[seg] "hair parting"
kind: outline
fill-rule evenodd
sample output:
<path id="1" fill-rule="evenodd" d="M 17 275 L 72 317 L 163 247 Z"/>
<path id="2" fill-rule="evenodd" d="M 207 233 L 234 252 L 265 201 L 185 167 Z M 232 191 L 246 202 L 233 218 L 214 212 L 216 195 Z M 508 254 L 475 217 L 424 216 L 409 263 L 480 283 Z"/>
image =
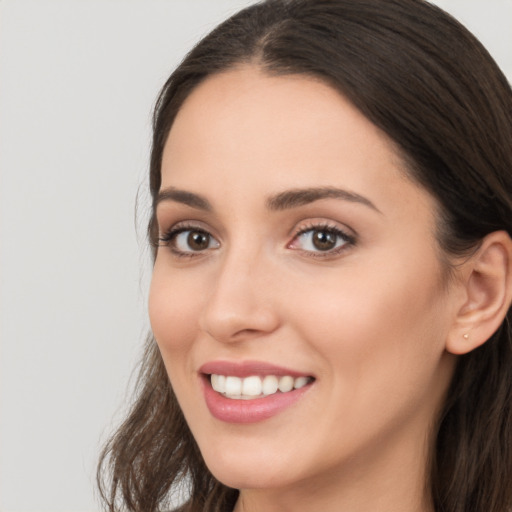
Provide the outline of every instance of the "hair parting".
<path id="1" fill-rule="evenodd" d="M 178 111 L 195 88 L 210 76 L 244 65 L 258 66 L 263 72 L 275 75 L 307 75 L 327 83 L 345 97 L 392 140 L 403 157 L 409 177 L 429 191 L 439 204 L 438 241 L 447 262 L 471 253 L 488 233 L 502 229 L 512 234 L 512 92 L 509 83 L 487 51 L 462 25 L 438 8 L 422 0 L 268 0 L 246 8 L 217 27 L 189 53 L 163 86 L 155 106 L 149 180 L 154 209 L 147 231 L 155 256 L 159 240 L 154 211 L 161 183 L 160 170 L 164 145 Z M 509 314 L 498 331 L 481 347 L 460 358 L 446 401 L 433 428 L 434 444 L 430 456 L 428 485 L 435 512 L 504 512 L 512 509 L 512 343 Z M 105 447 L 98 470 L 100 494 L 109 511 L 154 512 L 169 508 L 176 488 L 186 488 L 186 496 L 178 512 L 231 511 L 239 492 L 218 482 L 208 470 L 179 407 L 154 339 L 148 336 L 136 397 L 129 415 Z"/>

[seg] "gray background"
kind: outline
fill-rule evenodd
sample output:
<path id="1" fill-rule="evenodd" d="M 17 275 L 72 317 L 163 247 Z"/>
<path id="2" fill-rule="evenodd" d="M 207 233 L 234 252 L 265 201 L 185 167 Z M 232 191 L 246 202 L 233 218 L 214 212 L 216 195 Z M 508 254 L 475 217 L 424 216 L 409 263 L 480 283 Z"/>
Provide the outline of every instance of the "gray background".
<path id="1" fill-rule="evenodd" d="M 148 324 L 145 311 L 150 264 L 143 234 L 149 201 L 145 182 L 149 146 L 151 110 L 157 91 L 174 66 L 197 39 L 225 17 L 251 1 L 241 0 L 5 0 L 0 2 L 0 352 L 0 510 L 4 512 L 81 512 L 99 510 L 93 489 L 95 462 L 102 441 L 124 412 L 128 385 Z M 512 0 L 446 0 L 437 2 L 464 22 L 486 45 L 512 80 Z M 139 189 L 138 221 L 135 217 L 136 195 Z"/>

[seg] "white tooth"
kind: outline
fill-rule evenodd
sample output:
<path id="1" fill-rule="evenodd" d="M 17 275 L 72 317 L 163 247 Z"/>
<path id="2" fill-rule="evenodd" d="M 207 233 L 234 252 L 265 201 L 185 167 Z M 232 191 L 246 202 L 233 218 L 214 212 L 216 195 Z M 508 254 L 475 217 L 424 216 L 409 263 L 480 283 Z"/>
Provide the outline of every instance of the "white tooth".
<path id="1" fill-rule="evenodd" d="M 242 394 L 249 396 L 257 396 L 261 395 L 262 391 L 262 383 L 260 377 L 256 376 L 249 376 L 251 377 L 244 378 L 242 384 Z"/>
<path id="2" fill-rule="evenodd" d="M 225 393 L 228 395 L 241 395 L 242 391 L 242 379 L 239 378 L 234 376 L 228 376 L 226 377 L 225 386 Z"/>
<path id="3" fill-rule="evenodd" d="M 226 385 L 226 376 L 222 375 L 219 375 L 218 378 L 218 382 L 219 392 L 224 393 L 225 393 Z"/>
<path id="4" fill-rule="evenodd" d="M 279 390 L 282 392 L 287 392 L 292 390 L 294 385 L 294 381 L 293 377 L 289 376 L 284 376 L 279 379 Z"/>
<path id="5" fill-rule="evenodd" d="M 306 377 L 298 377 L 300 378 L 296 378 L 294 382 L 294 387 L 295 389 L 299 389 L 303 387 L 308 383 L 309 379 Z"/>
<path id="6" fill-rule="evenodd" d="M 211 374 L 210 378 L 212 387 L 215 391 L 219 392 L 218 380 L 219 376 L 220 375 L 215 374 Z"/>
<path id="7" fill-rule="evenodd" d="M 225 385 L 226 377 L 223 375 L 212 374 L 211 376 L 211 380 L 212 388 L 216 391 L 220 393 L 225 393 Z"/>
<path id="8" fill-rule="evenodd" d="M 288 392 L 294 389 L 300 389 L 309 383 L 310 378 L 306 377 L 302 377 L 294 378 L 290 376 L 285 376 L 279 377 L 272 375 L 267 375 L 262 379 L 257 376 L 251 376 L 243 379 L 235 376 L 227 376 L 216 374 L 211 374 L 210 378 L 212 387 L 217 392 L 225 394 L 228 398 L 245 399 L 253 398 L 262 395 L 267 396 L 276 393 L 278 390 L 282 392 Z"/>
<path id="9" fill-rule="evenodd" d="M 276 376 L 271 375 L 267 375 L 263 380 L 262 385 L 262 391 L 264 395 L 270 395 L 276 393 L 278 388 L 278 380 Z"/>

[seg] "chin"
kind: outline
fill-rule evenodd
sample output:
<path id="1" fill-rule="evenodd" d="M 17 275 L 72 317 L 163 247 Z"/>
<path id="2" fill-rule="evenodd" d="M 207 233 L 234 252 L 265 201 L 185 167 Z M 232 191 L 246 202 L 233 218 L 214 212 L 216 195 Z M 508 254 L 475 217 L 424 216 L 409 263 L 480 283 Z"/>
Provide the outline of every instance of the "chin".
<path id="1" fill-rule="evenodd" d="M 242 468 L 236 467 L 221 467 L 217 464 L 209 468 L 216 479 L 225 485 L 232 488 L 239 489 L 264 489 L 281 488 L 287 486 L 290 482 L 283 479 L 276 475 L 276 472 L 271 470 L 268 466 L 261 467 L 257 470 L 253 467 L 246 467 Z"/>
<path id="2" fill-rule="evenodd" d="M 290 484 L 294 477 L 289 470 L 290 464 L 287 464 L 285 460 L 276 461 L 274 456 L 266 456 L 260 449 L 256 456 L 253 456 L 249 453 L 237 449 L 233 449 L 222 456 L 206 453 L 204 459 L 207 466 L 214 477 L 226 486 L 238 489 L 266 489 L 284 487 Z"/>

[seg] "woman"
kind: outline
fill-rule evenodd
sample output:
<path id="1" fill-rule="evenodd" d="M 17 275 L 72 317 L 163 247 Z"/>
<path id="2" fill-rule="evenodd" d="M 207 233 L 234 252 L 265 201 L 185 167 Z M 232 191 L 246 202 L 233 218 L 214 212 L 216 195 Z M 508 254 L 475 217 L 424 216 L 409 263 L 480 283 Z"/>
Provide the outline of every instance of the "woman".
<path id="1" fill-rule="evenodd" d="M 272 0 L 247 8 L 218 27 L 195 47 L 165 84 L 156 106 L 150 178 L 154 207 L 149 229 L 155 260 L 149 307 L 153 336 L 149 338 L 140 381 L 140 392 L 130 415 L 104 451 L 102 464 L 111 467 L 111 479 L 101 489 L 110 510 L 154 511 L 166 507 L 181 482 L 187 487 L 182 511 L 252 511 L 503 511 L 512 510 L 512 391 L 510 329 L 507 317 L 512 295 L 512 91 L 499 69 L 475 38 L 445 13 L 422 0 Z"/>

